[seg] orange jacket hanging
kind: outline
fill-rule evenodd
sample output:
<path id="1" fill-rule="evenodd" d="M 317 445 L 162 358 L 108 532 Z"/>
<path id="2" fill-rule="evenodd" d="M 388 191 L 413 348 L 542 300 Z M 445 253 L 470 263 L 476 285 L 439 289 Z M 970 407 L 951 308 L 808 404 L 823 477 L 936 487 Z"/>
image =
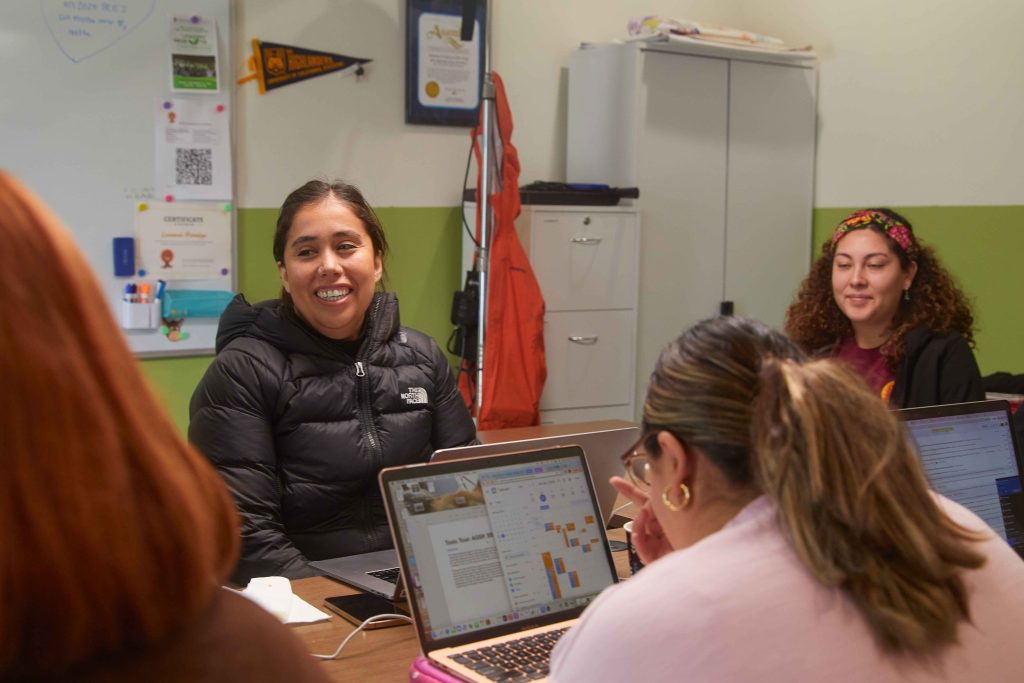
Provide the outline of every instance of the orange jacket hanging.
<path id="1" fill-rule="evenodd" d="M 495 72 L 497 133 L 501 143 L 500 161 L 501 165 L 500 189 L 490 197 L 495 218 L 490 250 L 485 338 L 482 409 L 477 411 L 478 429 L 495 429 L 539 424 L 539 400 L 547 374 L 543 335 L 545 304 L 531 265 L 514 229 L 514 222 L 521 210 L 518 183 L 520 169 L 517 151 L 511 142 L 513 126 L 511 113 L 501 79 Z M 470 388 L 468 372 L 460 375 L 460 389 L 471 408 L 476 394 Z M 480 169 L 479 124 L 473 132 L 475 152 Z M 480 237 L 480 209 L 477 205 L 477 237 Z M 478 188 L 482 184 L 478 170 Z"/>

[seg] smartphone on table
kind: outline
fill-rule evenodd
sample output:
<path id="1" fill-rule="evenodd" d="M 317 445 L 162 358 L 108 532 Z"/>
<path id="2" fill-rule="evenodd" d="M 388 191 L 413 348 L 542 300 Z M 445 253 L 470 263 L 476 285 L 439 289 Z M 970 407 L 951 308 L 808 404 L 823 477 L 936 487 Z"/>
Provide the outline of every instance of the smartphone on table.
<path id="1" fill-rule="evenodd" d="M 405 608 L 379 596 L 367 593 L 359 593 L 351 595 L 325 597 L 324 603 L 326 607 L 357 626 L 370 617 L 382 614 L 399 614 L 407 616 L 408 612 Z M 388 619 L 373 622 L 366 626 L 366 630 L 383 628 L 410 623 L 399 619 Z"/>

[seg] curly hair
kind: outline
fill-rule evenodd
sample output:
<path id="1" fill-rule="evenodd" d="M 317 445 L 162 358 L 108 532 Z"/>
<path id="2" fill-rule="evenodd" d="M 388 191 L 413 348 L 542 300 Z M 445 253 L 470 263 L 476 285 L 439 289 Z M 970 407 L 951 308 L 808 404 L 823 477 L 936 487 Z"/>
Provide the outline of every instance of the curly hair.
<path id="1" fill-rule="evenodd" d="M 906 350 L 905 339 L 910 330 L 921 327 L 940 332 L 957 332 L 973 347 L 975 342 L 973 335 L 974 319 L 970 303 L 951 275 L 940 263 L 933 249 L 921 244 L 913 234 L 910 222 L 890 208 L 868 209 L 882 212 L 905 225 L 910 232 L 914 247 L 911 251 L 918 268 L 910 290 L 910 300 L 901 299 L 899 308 L 894 318 L 891 332 L 879 350 L 892 371 L 902 362 Z M 802 283 L 796 296 L 786 313 L 785 332 L 808 352 L 815 352 L 853 334 L 852 324 L 835 301 L 832 285 L 834 243 L 830 240 L 822 245 L 821 254 Z M 884 237 L 891 252 L 897 256 L 904 272 L 911 266 L 911 258 L 876 222 L 850 229 L 871 229 Z"/>

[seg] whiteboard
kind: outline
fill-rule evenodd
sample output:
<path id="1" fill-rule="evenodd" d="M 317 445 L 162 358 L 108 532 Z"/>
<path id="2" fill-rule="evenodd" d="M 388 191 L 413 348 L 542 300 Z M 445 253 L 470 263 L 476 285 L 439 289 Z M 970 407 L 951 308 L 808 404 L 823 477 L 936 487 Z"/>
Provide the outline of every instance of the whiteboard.
<path id="1" fill-rule="evenodd" d="M 232 63 L 230 0 L 115 0 L 110 2 L 73 0 L 10 0 L 0 3 L 0 121 L 0 166 L 22 180 L 56 212 L 71 231 L 99 278 L 108 304 L 118 321 L 125 284 L 153 278 L 114 277 L 113 237 L 134 237 L 134 217 L 140 203 L 164 201 L 153 196 L 156 116 L 153 108 L 170 96 L 169 22 L 172 15 L 198 15 L 216 19 L 221 94 L 233 122 L 235 69 Z M 207 354 L 214 349 L 217 318 L 190 318 L 182 324 L 188 338 L 173 342 L 158 329 L 123 330 L 133 351 L 140 357 Z M 216 280 L 168 281 L 168 288 L 235 290 L 237 253 L 232 205 L 231 265 Z M 202 98 L 208 95 L 174 93 L 175 98 Z"/>

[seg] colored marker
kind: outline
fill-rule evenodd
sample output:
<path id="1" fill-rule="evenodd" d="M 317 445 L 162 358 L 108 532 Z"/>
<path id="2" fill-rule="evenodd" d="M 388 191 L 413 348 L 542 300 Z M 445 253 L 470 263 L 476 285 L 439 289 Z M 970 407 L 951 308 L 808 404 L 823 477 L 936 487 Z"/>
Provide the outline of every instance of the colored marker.
<path id="1" fill-rule="evenodd" d="M 147 283 L 142 283 L 139 287 L 139 299 L 138 299 L 140 303 L 149 303 L 150 285 Z"/>
<path id="2" fill-rule="evenodd" d="M 166 282 L 162 280 L 158 280 L 158 284 L 154 300 L 158 302 L 162 300 L 164 291 L 165 290 Z"/>
<path id="3" fill-rule="evenodd" d="M 123 301 L 128 302 L 132 302 L 132 297 L 133 291 L 132 293 L 133 285 L 131 284 L 126 284 L 123 297 Z"/>

